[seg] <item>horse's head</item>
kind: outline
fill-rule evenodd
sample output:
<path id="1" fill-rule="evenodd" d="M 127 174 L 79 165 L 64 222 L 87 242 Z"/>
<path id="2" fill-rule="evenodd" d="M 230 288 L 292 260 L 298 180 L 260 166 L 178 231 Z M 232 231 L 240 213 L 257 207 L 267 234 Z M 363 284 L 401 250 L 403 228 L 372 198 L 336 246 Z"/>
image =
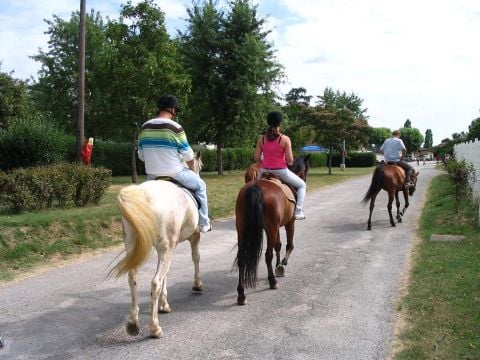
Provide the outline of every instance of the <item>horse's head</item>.
<path id="1" fill-rule="evenodd" d="M 408 190 L 409 190 L 409 194 L 411 197 L 414 193 L 416 189 L 416 185 L 419 174 L 419 172 L 416 172 L 414 171 L 411 176 L 411 185 Z"/>
<path id="2" fill-rule="evenodd" d="M 306 181 L 307 174 L 310 166 L 309 158 L 310 160 L 310 154 L 307 154 L 309 155 L 295 157 L 293 164 L 289 168 L 290 170 L 305 181 Z"/>
<path id="3" fill-rule="evenodd" d="M 201 152 L 199 151 L 195 154 L 194 159 L 194 167 L 193 171 L 198 175 L 199 175 L 203 166 L 203 163 L 201 157 Z"/>

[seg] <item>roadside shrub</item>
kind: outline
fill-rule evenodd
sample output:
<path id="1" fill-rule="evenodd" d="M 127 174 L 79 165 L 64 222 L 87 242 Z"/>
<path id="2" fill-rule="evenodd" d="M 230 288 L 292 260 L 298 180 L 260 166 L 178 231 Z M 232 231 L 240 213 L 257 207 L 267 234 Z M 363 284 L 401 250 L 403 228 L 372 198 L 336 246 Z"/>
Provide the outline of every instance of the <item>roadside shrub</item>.
<path id="1" fill-rule="evenodd" d="M 92 203 L 98 203 L 110 184 L 111 170 L 100 167 L 89 167 L 81 165 L 62 163 L 48 166 L 18 169 L 8 172 L 0 172 L 0 209 L 4 212 L 18 213 L 31 210 L 39 210 L 56 206 L 63 207 L 74 206 L 82 206 Z"/>
<path id="2" fill-rule="evenodd" d="M 447 162 L 447 170 L 454 185 L 455 193 L 455 198 L 458 210 L 458 205 L 463 201 L 472 201 L 472 185 L 476 180 L 475 169 L 473 165 L 469 163 L 464 160 L 458 161 L 455 158 Z"/>
<path id="3" fill-rule="evenodd" d="M 0 132 L 0 170 L 5 171 L 16 168 L 38 166 L 52 164 L 64 160 L 67 153 L 68 136 L 47 119 L 40 116 L 33 116 L 29 118 L 19 119 L 12 121 L 7 129 Z"/>
<path id="4" fill-rule="evenodd" d="M 373 167 L 376 163 L 376 155 L 371 152 L 349 152 L 345 159 L 345 163 L 346 167 Z M 339 167 L 341 163 L 341 153 L 333 153 L 332 160 L 332 167 Z M 327 167 L 328 165 L 328 159 L 327 161 Z"/>
<path id="5" fill-rule="evenodd" d="M 227 171 L 245 169 L 254 162 L 253 156 L 254 152 L 254 149 L 244 148 L 227 148 L 222 150 L 223 166 L 223 170 Z M 205 149 L 201 151 L 203 166 L 202 171 L 218 171 L 217 162 L 217 149 L 208 150 L 210 149 Z"/>
<path id="6" fill-rule="evenodd" d="M 306 153 L 301 153 L 298 155 L 304 156 L 308 154 L 310 154 L 310 167 L 313 168 L 325 167 L 327 164 L 327 154 L 322 152 L 304 152 Z"/>

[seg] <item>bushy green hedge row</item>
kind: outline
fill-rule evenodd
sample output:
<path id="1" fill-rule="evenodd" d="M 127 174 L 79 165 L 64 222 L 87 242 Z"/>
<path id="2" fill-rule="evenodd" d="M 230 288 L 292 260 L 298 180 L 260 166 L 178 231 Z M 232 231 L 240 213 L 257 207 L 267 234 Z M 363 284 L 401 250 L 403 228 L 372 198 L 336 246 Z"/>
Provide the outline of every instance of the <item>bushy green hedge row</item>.
<path id="1" fill-rule="evenodd" d="M 90 203 L 98 203 L 110 184 L 111 173 L 109 169 L 61 163 L 48 166 L 16 169 L 9 172 L 0 172 L 0 209 L 4 212 L 12 212 L 17 213 L 29 210 L 38 210 L 56 206 L 66 207 L 73 206 L 83 206 Z"/>
<path id="2" fill-rule="evenodd" d="M 370 167 L 376 165 L 376 155 L 372 152 L 348 152 L 347 156 L 345 159 L 345 163 L 346 167 Z M 332 167 L 339 167 L 341 163 L 341 153 L 333 153 L 332 162 Z"/>

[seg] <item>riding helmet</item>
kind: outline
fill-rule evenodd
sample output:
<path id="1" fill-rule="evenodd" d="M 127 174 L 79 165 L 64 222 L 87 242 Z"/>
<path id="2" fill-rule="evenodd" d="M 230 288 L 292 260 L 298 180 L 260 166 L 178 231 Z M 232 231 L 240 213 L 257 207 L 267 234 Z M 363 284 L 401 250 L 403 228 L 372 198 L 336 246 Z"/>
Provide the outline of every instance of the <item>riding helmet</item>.
<path id="1" fill-rule="evenodd" d="M 174 108 L 178 114 L 181 110 L 179 106 L 179 102 L 178 99 L 174 96 L 170 94 L 165 94 L 160 96 L 157 102 L 158 111 L 159 110 L 163 110 L 165 109 Z"/>
<path id="2" fill-rule="evenodd" d="M 272 127 L 278 127 L 283 120 L 283 117 L 281 113 L 277 111 L 271 111 L 273 112 L 269 112 L 267 116 L 267 124 Z"/>

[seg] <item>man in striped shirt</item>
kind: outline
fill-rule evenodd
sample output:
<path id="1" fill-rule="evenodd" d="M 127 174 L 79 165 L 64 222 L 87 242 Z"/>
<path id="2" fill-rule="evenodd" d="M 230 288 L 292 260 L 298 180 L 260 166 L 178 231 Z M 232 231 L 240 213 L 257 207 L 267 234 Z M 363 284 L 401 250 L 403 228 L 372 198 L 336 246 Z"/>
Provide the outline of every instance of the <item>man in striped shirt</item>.
<path id="1" fill-rule="evenodd" d="M 147 175 L 147 180 L 153 180 L 160 176 L 167 176 L 174 179 L 185 187 L 194 191 L 197 195 L 201 203 L 199 211 L 199 226 L 201 232 L 207 232 L 212 229 L 208 215 L 208 208 L 206 188 L 205 182 L 192 170 L 194 166 L 194 153 L 188 142 L 186 135 L 183 129 L 174 119 L 176 115 L 180 110 L 177 98 L 169 94 L 161 95 L 157 102 L 158 112 L 157 117 L 146 121 L 142 126 L 138 141 L 138 156 L 144 162 Z M 185 161 L 188 167 L 185 167 L 183 161 Z"/>

